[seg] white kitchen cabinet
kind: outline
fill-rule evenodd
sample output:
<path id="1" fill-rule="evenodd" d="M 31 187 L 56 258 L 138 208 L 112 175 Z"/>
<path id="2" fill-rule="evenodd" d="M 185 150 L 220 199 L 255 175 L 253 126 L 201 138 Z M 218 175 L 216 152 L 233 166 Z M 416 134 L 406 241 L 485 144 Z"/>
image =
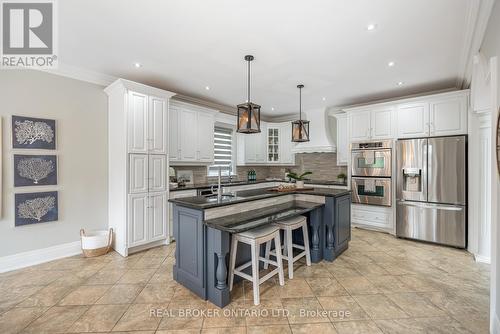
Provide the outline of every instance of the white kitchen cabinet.
<path id="1" fill-rule="evenodd" d="M 168 132 L 169 136 L 169 160 L 172 162 L 181 161 L 180 151 L 180 147 L 178 130 L 179 120 L 179 110 L 175 106 L 171 106 L 169 112 L 169 122 L 170 128 Z"/>
<path id="2" fill-rule="evenodd" d="M 166 191 L 167 175 L 165 172 L 166 166 L 166 155 L 130 154 L 129 159 L 129 193 L 141 193 L 153 191 Z"/>
<path id="3" fill-rule="evenodd" d="M 167 211 L 168 203 L 167 192 L 161 192 L 159 193 L 151 193 L 149 196 L 149 223 L 150 231 L 149 237 L 151 241 L 164 240 L 167 236 L 167 225 L 164 223 L 168 221 Z"/>
<path id="4" fill-rule="evenodd" d="M 341 114 L 336 114 L 335 117 L 337 121 L 337 144 L 336 142 L 337 148 L 337 166 L 346 166 L 348 163 L 350 155 L 349 152 L 350 147 L 349 147 L 348 116 L 345 112 Z"/>
<path id="5" fill-rule="evenodd" d="M 167 191 L 167 183 L 168 175 L 165 171 L 167 168 L 167 160 L 165 155 L 158 155 L 149 155 L 148 168 L 148 191 L 152 192 Z"/>
<path id="6" fill-rule="evenodd" d="M 108 95 L 108 143 L 109 147 L 108 154 L 108 226 L 114 230 L 114 239 L 113 248 L 123 256 L 128 256 L 130 253 L 167 243 L 168 221 L 168 165 L 167 152 L 169 134 L 168 129 L 169 101 L 173 93 L 126 80 L 118 79 L 104 90 Z"/>
<path id="7" fill-rule="evenodd" d="M 457 97 L 451 97 L 430 102 L 429 118 L 430 118 L 429 130 L 430 136 L 442 136 L 466 134 L 467 132 L 467 96 L 459 96 Z"/>
<path id="8" fill-rule="evenodd" d="M 129 157 L 129 193 L 142 193 L 148 191 L 148 154 L 130 154 Z"/>
<path id="9" fill-rule="evenodd" d="M 370 139 L 387 139 L 393 136 L 393 107 L 389 107 L 385 108 L 372 110 L 371 115 L 371 120 Z"/>
<path id="10" fill-rule="evenodd" d="M 155 96 L 151 96 L 133 91 L 128 91 L 128 101 L 129 105 L 128 112 L 128 151 L 131 153 L 145 153 L 167 154 L 167 115 L 165 103 L 165 99 Z"/>
<path id="11" fill-rule="evenodd" d="M 129 91 L 128 96 L 128 101 L 129 105 L 128 112 L 128 151 L 131 153 L 147 153 L 149 144 L 148 135 L 148 127 L 149 123 L 148 114 L 148 96 L 144 94 L 138 93 L 133 91 Z"/>
<path id="12" fill-rule="evenodd" d="M 148 128 L 148 138 L 149 144 L 148 153 L 159 154 L 167 155 L 167 137 L 168 131 L 167 124 L 168 124 L 165 99 L 153 96 L 149 97 L 149 105 L 148 119 L 149 123 Z"/>
<path id="13" fill-rule="evenodd" d="M 239 141 L 239 145 L 243 146 L 243 150 L 239 150 L 239 154 L 243 156 L 238 156 L 238 164 L 267 164 L 267 125 L 263 122 L 261 122 L 261 133 L 247 134 L 238 133 L 237 140 Z"/>
<path id="14" fill-rule="evenodd" d="M 296 144 L 291 141 L 292 135 L 291 127 L 291 122 L 285 122 L 280 125 L 281 130 L 280 135 L 280 159 L 279 163 L 286 165 L 295 165 L 295 155 L 292 151 Z"/>
<path id="15" fill-rule="evenodd" d="M 197 155 L 197 161 L 208 163 L 213 163 L 214 159 L 214 118 L 213 114 L 198 112 L 197 117 Z"/>
<path id="16" fill-rule="evenodd" d="M 416 97 L 381 103 L 359 107 L 347 108 L 342 110 L 349 114 L 350 142 L 366 140 L 408 138 L 414 138 L 434 136 L 442 136 L 467 134 L 468 106 L 469 90 L 463 90 Z"/>
<path id="17" fill-rule="evenodd" d="M 351 218 L 353 226 L 359 226 L 376 230 L 381 230 L 386 232 L 393 233 L 394 231 L 393 214 L 391 207 L 376 206 L 372 205 L 352 204 L 351 207 Z"/>
<path id="18" fill-rule="evenodd" d="M 179 119 L 177 130 L 179 136 L 180 150 L 181 161 L 197 161 L 198 144 L 197 135 L 197 112 L 193 110 L 185 109 L 180 110 L 178 115 Z M 173 124 L 172 127 L 176 127 Z"/>
<path id="19" fill-rule="evenodd" d="M 129 195 L 128 216 L 128 246 L 133 247 L 141 245 L 149 242 L 148 235 L 148 213 L 149 209 L 148 198 L 148 193 L 144 194 L 133 194 Z"/>
<path id="20" fill-rule="evenodd" d="M 280 135 L 281 131 L 281 126 L 273 126 L 269 125 L 267 128 L 267 163 L 276 163 L 280 162 L 281 156 L 281 148 L 280 150 L 281 139 Z"/>
<path id="21" fill-rule="evenodd" d="M 426 102 L 415 102 L 417 103 L 402 104 L 397 106 L 397 120 L 398 138 L 423 137 L 429 136 L 429 104 Z"/>
<path id="22" fill-rule="evenodd" d="M 215 117 L 216 111 L 177 101 L 171 103 L 170 128 L 170 140 L 169 144 L 170 158 L 171 165 L 180 165 L 184 164 L 195 165 L 209 165 L 213 163 L 214 159 L 214 133 Z"/>
<path id="23" fill-rule="evenodd" d="M 393 110 L 392 106 L 387 108 L 362 110 L 352 112 L 350 116 L 350 123 L 351 141 L 357 141 L 377 139 L 386 139 L 392 137 L 392 127 Z"/>
<path id="24" fill-rule="evenodd" d="M 371 113 L 368 109 L 368 111 L 358 111 L 351 113 L 350 118 L 350 125 L 351 141 L 357 141 L 366 140 L 370 139 L 371 119 Z"/>
<path id="25" fill-rule="evenodd" d="M 291 141 L 291 123 L 271 123 L 261 122 L 261 132 L 254 134 L 238 134 L 237 139 L 238 150 L 237 165 L 251 165 L 255 164 L 262 165 L 274 165 L 278 164 L 285 165 L 293 165 L 295 161 L 295 155 L 291 152 L 294 145 Z M 277 139 L 278 143 L 277 146 L 273 146 L 273 151 L 269 152 L 269 129 L 273 130 L 272 140 Z M 270 153 L 273 155 L 272 159 L 268 158 Z M 278 135 L 275 135 L 275 129 Z"/>

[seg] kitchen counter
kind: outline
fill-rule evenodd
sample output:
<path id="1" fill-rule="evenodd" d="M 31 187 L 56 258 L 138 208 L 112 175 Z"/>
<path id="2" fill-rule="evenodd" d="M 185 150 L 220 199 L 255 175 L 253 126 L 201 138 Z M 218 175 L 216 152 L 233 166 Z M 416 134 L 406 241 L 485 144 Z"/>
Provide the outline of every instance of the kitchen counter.
<path id="1" fill-rule="evenodd" d="M 349 194 L 351 190 L 322 188 L 315 188 L 311 190 L 299 189 L 292 191 L 282 192 L 272 191 L 273 188 L 262 188 L 260 189 L 247 190 L 224 194 L 223 199 L 219 202 L 216 196 L 214 197 L 197 196 L 193 197 L 186 197 L 174 199 L 170 199 L 169 202 L 194 209 L 208 209 L 252 201 L 277 197 L 281 196 L 299 194 L 329 197 L 340 197 Z"/>
<path id="2" fill-rule="evenodd" d="M 265 183 L 274 182 L 279 182 L 294 183 L 284 179 L 261 179 L 256 181 L 246 181 L 246 180 L 227 182 L 222 182 L 222 186 L 228 187 L 233 186 L 239 186 L 244 185 Z M 209 188 L 212 186 L 217 186 L 217 182 L 210 182 L 206 183 L 199 183 L 170 189 L 171 192 L 187 190 L 193 190 Z M 330 186 L 328 185 L 347 187 L 347 183 L 337 181 L 327 180 L 305 180 L 305 184 L 310 184 L 321 185 Z"/>
<path id="3" fill-rule="evenodd" d="M 323 204 L 315 202 L 299 201 L 291 201 L 283 204 L 270 206 L 261 208 L 258 210 L 230 215 L 207 220 L 204 222 L 207 226 L 231 233 L 238 233 L 242 232 L 278 221 L 287 219 L 295 216 L 302 215 L 325 205 Z"/>

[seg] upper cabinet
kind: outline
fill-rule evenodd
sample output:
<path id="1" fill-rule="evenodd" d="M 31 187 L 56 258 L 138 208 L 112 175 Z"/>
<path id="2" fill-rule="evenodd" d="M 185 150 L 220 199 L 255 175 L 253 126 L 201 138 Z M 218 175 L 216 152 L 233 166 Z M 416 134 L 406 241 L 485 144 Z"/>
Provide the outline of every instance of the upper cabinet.
<path id="1" fill-rule="evenodd" d="M 350 125 L 351 141 L 356 141 L 376 139 L 385 139 L 393 137 L 393 107 L 377 108 L 369 108 L 353 111 L 350 115 Z"/>
<path id="2" fill-rule="evenodd" d="M 426 102 L 418 102 L 398 105 L 397 120 L 398 138 L 404 138 L 434 136 L 438 136 L 459 135 L 467 133 L 467 119 L 468 91 L 461 91 L 453 94 L 440 95 L 428 98 Z"/>
<path id="3" fill-rule="evenodd" d="M 425 102 L 420 102 L 416 103 L 402 104 L 397 106 L 397 126 L 398 130 L 397 135 L 398 138 L 418 137 L 424 137 L 429 135 L 429 104 Z"/>
<path id="4" fill-rule="evenodd" d="M 410 138 L 437 136 L 459 135 L 467 133 L 467 119 L 469 90 L 462 90 L 412 98 L 358 107 L 344 109 L 349 115 L 350 142 L 366 140 Z"/>
<path id="5" fill-rule="evenodd" d="M 350 124 L 351 140 L 354 141 L 369 139 L 370 137 L 371 119 L 371 115 L 370 111 L 360 111 L 358 112 L 352 112 L 350 119 Z"/>
<path id="6" fill-rule="evenodd" d="M 335 117 L 337 121 L 337 143 L 336 141 L 337 149 L 337 165 L 339 166 L 348 165 L 348 160 L 350 156 L 349 151 L 349 143 L 348 120 L 348 116 L 345 112 L 341 114 L 336 114 Z"/>
<path id="7" fill-rule="evenodd" d="M 280 158 L 279 163 L 287 165 L 295 165 L 295 155 L 292 151 L 296 144 L 291 141 L 292 137 L 292 129 L 291 122 L 280 123 Z"/>
<path id="8" fill-rule="evenodd" d="M 462 134 L 467 133 L 467 104 L 468 100 L 466 95 L 460 96 L 437 100 L 430 102 L 429 118 L 430 134 L 432 136 L 442 136 Z"/>
<path id="9" fill-rule="evenodd" d="M 129 153 L 144 153 L 167 154 L 167 112 L 165 104 L 165 99 L 160 97 L 150 96 L 133 91 L 128 91 L 128 148 Z"/>
<path id="10" fill-rule="evenodd" d="M 261 122 L 261 132 L 254 134 L 238 134 L 237 139 L 238 148 L 237 161 L 237 165 L 251 165 L 255 164 L 264 165 L 273 165 L 277 164 L 286 165 L 293 165 L 295 162 L 295 154 L 291 153 L 294 145 L 291 141 L 291 122 L 281 123 L 271 123 Z"/>
<path id="11" fill-rule="evenodd" d="M 214 160 L 214 128 L 216 111 L 215 111 L 176 101 L 172 101 L 170 107 L 170 138 L 169 142 L 170 162 L 172 165 L 184 163 L 205 165 L 212 164 Z"/>

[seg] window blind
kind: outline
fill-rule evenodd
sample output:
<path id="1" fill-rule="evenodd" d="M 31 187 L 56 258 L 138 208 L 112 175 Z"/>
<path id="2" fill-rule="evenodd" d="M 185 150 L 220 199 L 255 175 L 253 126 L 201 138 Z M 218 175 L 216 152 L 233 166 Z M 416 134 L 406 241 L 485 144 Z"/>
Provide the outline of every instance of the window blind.
<path id="1" fill-rule="evenodd" d="M 233 155 L 232 157 L 233 149 L 233 134 L 231 129 L 220 127 L 214 126 L 214 165 L 209 166 L 208 175 L 210 176 L 214 176 L 218 175 L 219 166 L 222 170 L 222 175 L 230 175 L 233 171 Z"/>

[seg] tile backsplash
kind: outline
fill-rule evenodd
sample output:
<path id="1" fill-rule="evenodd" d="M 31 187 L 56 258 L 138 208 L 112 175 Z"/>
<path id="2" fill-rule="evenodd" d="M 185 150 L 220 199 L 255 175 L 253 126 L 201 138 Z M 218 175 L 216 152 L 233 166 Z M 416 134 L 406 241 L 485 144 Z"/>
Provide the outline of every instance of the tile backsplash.
<path id="1" fill-rule="evenodd" d="M 337 180 L 337 175 L 341 173 L 347 174 L 347 167 L 343 166 L 336 166 L 336 153 L 301 153 L 296 155 L 296 166 L 237 166 L 237 179 L 246 179 L 248 170 L 255 170 L 257 174 L 257 179 L 274 178 L 284 178 L 286 169 L 290 169 L 293 171 L 300 173 L 307 171 L 311 171 L 313 173 L 309 178 L 316 180 L 329 181 L 333 181 Z M 181 170 L 193 170 L 194 183 L 206 183 L 214 180 L 217 178 L 207 177 L 207 167 L 203 166 L 172 166 L 176 171 Z"/>

